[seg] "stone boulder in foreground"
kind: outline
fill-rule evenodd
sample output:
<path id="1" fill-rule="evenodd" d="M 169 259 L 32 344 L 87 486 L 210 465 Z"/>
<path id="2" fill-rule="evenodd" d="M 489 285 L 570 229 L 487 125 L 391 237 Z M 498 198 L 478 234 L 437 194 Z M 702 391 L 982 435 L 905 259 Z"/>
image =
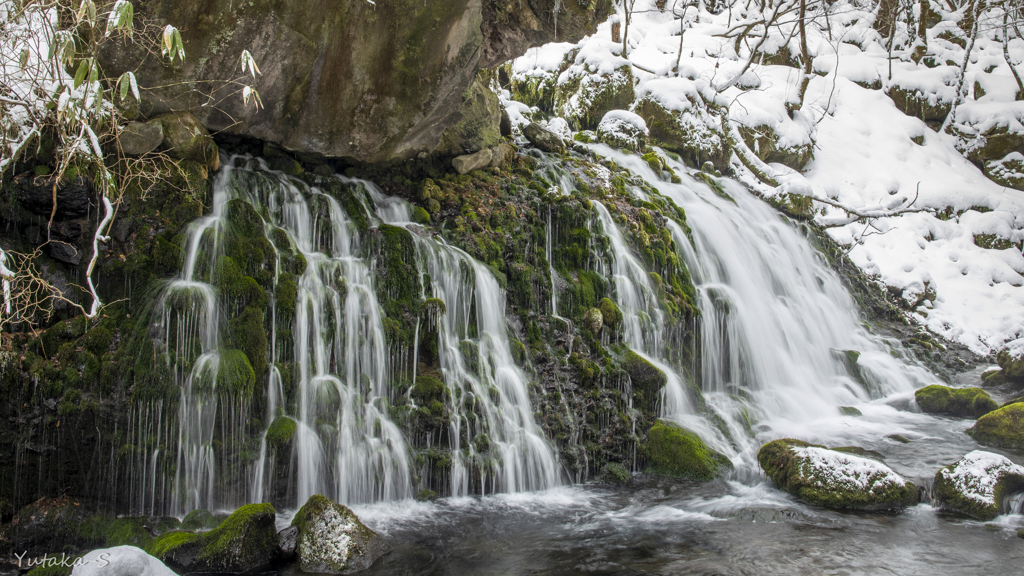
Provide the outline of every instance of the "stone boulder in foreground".
<path id="1" fill-rule="evenodd" d="M 71 572 L 72 576 L 175 576 L 177 575 L 159 560 L 136 547 L 127 545 L 109 548 L 94 550 L 83 556 Z"/>
<path id="2" fill-rule="evenodd" d="M 758 451 L 758 462 L 769 478 L 780 488 L 811 504 L 835 509 L 882 510 L 898 510 L 917 502 L 917 488 L 880 461 L 791 439 L 782 439 L 767 443 Z"/>
<path id="3" fill-rule="evenodd" d="M 332 574 L 349 574 L 369 568 L 378 558 L 388 551 L 389 547 L 381 536 L 364 525 L 350 509 L 321 495 L 313 495 L 293 518 L 292 526 L 298 527 L 299 533 L 296 548 L 301 570 L 305 572 Z"/>
<path id="4" fill-rule="evenodd" d="M 1000 504 L 1005 496 L 1024 489 L 1024 467 L 1015 464 L 1005 457 L 994 453 L 976 450 L 965 455 L 961 460 L 940 470 L 935 476 L 934 493 L 941 506 L 945 509 L 962 513 L 981 520 L 989 520 L 1000 514 Z"/>

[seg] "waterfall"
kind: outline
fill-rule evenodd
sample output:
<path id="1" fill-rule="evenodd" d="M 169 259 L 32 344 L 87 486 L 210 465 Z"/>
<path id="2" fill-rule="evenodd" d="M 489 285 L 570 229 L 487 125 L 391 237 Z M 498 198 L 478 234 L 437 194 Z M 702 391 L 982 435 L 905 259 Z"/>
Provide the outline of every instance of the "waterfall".
<path id="1" fill-rule="evenodd" d="M 756 421 L 774 437 L 826 438 L 830 435 L 849 438 L 851 424 L 840 418 L 839 406 L 856 404 L 915 389 L 935 379 L 922 368 L 894 358 L 890 352 L 899 345 L 868 333 L 860 323 L 856 306 L 836 275 L 799 229 L 738 183 L 721 178 L 715 180 L 720 190 L 689 176 L 682 163 L 669 162 L 682 181 L 676 185 L 654 171 L 643 159 L 596 144 L 592 149 L 637 174 L 686 212 L 690 236 L 675 222 L 668 223 L 678 251 L 691 273 L 698 292 L 700 351 L 694 376 L 709 409 L 723 420 L 733 447 L 723 446 L 706 426 L 701 432 L 717 448 L 752 467 L 756 443 L 749 426 Z M 626 318 L 626 339 L 629 345 L 668 373 L 668 366 L 656 363 L 659 309 L 645 282 L 646 273 L 625 246 L 605 207 L 594 205 L 615 248 L 614 276 L 620 306 Z M 693 407 L 687 405 L 679 377 L 669 376 L 662 416 L 694 427 Z M 845 350 L 859 353 L 853 375 Z M 822 429 L 823 419 L 832 422 Z"/>
<path id="2" fill-rule="evenodd" d="M 385 196 L 372 183 L 362 182 L 373 198 L 377 213 L 385 222 L 409 229 L 416 246 L 418 262 L 431 279 L 429 288 L 433 297 L 445 303 L 446 312 L 436 319 L 439 358 L 452 414 L 450 429 L 451 466 L 450 487 L 452 496 L 463 496 L 475 491 L 481 493 L 533 491 L 552 487 L 561 484 L 561 470 L 557 457 L 534 420 L 527 375 L 513 361 L 505 316 L 505 295 L 494 276 L 487 267 L 464 252 L 435 239 L 421 236 L 411 222 L 411 211 L 406 203 Z"/>
<path id="3" fill-rule="evenodd" d="M 241 465 L 220 471 L 217 466 L 243 452 L 250 401 L 219 389 L 228 339 L 225 327 L 231 297 L 217 288 L 217 266 L 231 232 L 226 213 L 230 201 L 243 201 L 259 216 L 259 234 L 272 249 L 274 293 L 281 292 L 282 244 L 298 263 L 293 307 L 286 322 L 276 297 L 270 300 L 271 336 L 268 348 L 269 365 L 265 381 L 255 384 L 265 389 L 266 427 L 278 416 L 295 421 L 294 449 L 295 503 L 322 492 L 341 502 L 354 503 L 410 498 L 412 485 L 408 452 L 402 433 L 389 416 L 391 375 L 386 356 L 382 315 L 367 265 L 360 254 L 359 235 L 338 200 L 320 190 L 266 169 L 262 162 L 236 158 L 227 163 L 214 184 L 212 213 L 188 227 L 185 262 L 181 276 L 169 282 L 160 299 L 162 333 L 157 339 L 170 354 L 180 393 L 178 417 L 177 468 L 169 513 L 179 515 L 193 509 L 235 505 L 247 500 L 261 501 L 268 498 L 268 444 L 261 436 L 244 497 L 230 494 L 223 487 L 239 481 Z M 277 364 L 279 349 L 291 361 L 291 382 L 285 383 Z M 287 323 L 293 341 L 283 343 L 277 333 Z M 225 456 L 214 453 L 217 442 L 224 446 Z M 286 398 L 284 389 L 294 387 L 293 398 Z"/>

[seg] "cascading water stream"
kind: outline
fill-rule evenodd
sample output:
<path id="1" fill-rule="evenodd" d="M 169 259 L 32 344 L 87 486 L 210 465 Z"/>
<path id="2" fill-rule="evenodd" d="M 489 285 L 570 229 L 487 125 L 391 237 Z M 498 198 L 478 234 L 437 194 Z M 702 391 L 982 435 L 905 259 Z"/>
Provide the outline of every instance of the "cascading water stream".
<path id="1" fill-rule="evenodd" d="M 419 265 L 430 277 L 430 293 L 445 304 L 446 312 L 436 319 L 440 367 L 449 391 L 448 402 L 453 414 L 450 426 L 451 471 L 450 476 L 451 496 L 464 496 L 475 491 L 482 493 L 536 491 L 561 484 L 561 468 L 557 457 L 534 420 L 527 375 L 513 361 L 505 316 L 505 296 L 490 270 L 461 250 L 434 239 L 421 236 L 411 222 L 411 209 L 401 200 L 385 197 L 373 183 L 361 182 L 373 199 L 376 213 L 384 222 L 408 229 L 416 246 Z"/>
<path id="2" fill-rule="evenodd" d="M 644 160 L 598 145 L 592 149 L 644 178 L 646 182 L 685 210 L 693 241 L 675 222 L 668 222 L 678 250 L 691 272 L 698 294 L 701 315 L 700 356 L 695 378 L 710 409 L 723 419 L 733 446 L 725 452 L 754 469 L 753 454 L 759 444 L 749 433 L 751 423 L 760 423 L 770 435 L 822 439 L 856 437 L 855 425 L 840 417 L 839 406 L 858 404 L 900 392 L 909 392 L 935 379 L 922 368 L 894 358 L 884 340 L 866 332 L 859 323 L 856 307 L 838 279 L 803 235 L 769 206 L 729 179 L 717 180 L 725 189 L 721 196 L 709 186 L 684 175 L 680 184 L 673 184 L 654 172 Z M 636 318 L 626 324 L 626 339 L 631 347 L 652 357 L 656 352 L 658 310 L 643 282 L 644 271 L 622 244 L 617 248 L 614 275 L 623 315 Z M 685 392 L 677 395 L 670 376 L 662 415 L 693 427 L 692 407 L 678 401 L 687 398 Z M 594 205 L 614 246 L 622 241 L 603 206 Z M 858 351 L 856 378 L 850 371 L 845 351 Z M 686 167 L 672 162 L 676 174 L 686 174 Z M 647 328 L 638 320 L 652 318 Z"/>
<path id="3" fill-rule="evenodd" d="M 285 399 L 283 378 L 276 364 L 278 306 L 271 300 L 272 335 L 270 361 L 266 385 L 267 423 L 277 416 L 295 420 L 295 493 L 299 504 L 314 493 L 324 493 L 339 501 L 353 503 L 410 498 L 412 486 L 408 454 L 402 433 L 389 417 L 390 375 L 385 351 L 381 309 L 376 299 L 368 267 L 359 255 L 358 235 L 337 200 L 321 191 L 267 170 L 262 161 L 231 159 L 214 183 L 213 212 L 188 228 L 185 264 L 181 277 L 170 282 L 162 298 L 164 339 L 177 361 L 173 368 L 182 391 L 179 411 L 178 467 L 170 512 L 179 515 L 192 509 L 234 504 L 233 497 L 214 494 L 219 480 L 213 448 L 215 433 L 229 421 L 231 432 L 220 436 L 240 443 L 246 424 L 224 415 L 247 413 L 249 407 L 215 389 L 224 341 L 219 314 L 226 304 L 213 283 L 218 258 L 224 254 L 226 207 L 231 200 L 242 200 L 260 213 L 262 232 L 269 239 L 274 234 L 305 262 L 294 286 L 293 343 L 283 343 L 293 359 L 294 399 Z M 265 501 L 268 447 L 264 437 L 247 483 L 250 501 Z M 273 250 L 278 267 L 282 262 L 277 246 Z M 231 446 L 231 452 L 241 452 L 240 446 Z M 225 414 L 217 415 L 218 401 Z"/>

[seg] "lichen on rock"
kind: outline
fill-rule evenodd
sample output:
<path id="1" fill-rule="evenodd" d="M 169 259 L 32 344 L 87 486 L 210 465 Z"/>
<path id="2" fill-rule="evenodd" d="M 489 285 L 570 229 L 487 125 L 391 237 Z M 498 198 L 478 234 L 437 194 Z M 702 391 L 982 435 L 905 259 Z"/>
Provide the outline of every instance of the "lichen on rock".
<path id="1" fill-rule="evenodd" d="M 306 572 L 337 574 L 347 574 L 366 569 L 389 549 L 382 537 L 362 524 L 351 510 L 321 495 L 314 495 L 306 502 L 293 519 L 292 524 L 300 529 L 296 547 L 301 569 Z"/>

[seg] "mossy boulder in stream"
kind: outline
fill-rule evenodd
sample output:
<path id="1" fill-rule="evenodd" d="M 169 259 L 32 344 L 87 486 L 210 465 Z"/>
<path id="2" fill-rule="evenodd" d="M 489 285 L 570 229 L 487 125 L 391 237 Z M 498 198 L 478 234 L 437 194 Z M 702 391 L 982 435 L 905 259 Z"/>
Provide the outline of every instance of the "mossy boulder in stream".
<path id="1" fill-rule="evenodd" d="M 720 475 L 724 469 L 732 469 L 732 464 L 725 456 L 707 447 L 699 436 L 671 422 L 657 420 L 649 432 L 647 449 L 651 464 L 651 471 L 658 474 L 703 481 L 710 480 Z"/>
<path id="2" fill-rule="evenodd" d="M 998 408 L 998 404 L 983 390 L 979 388 L 955 388 L 939 385 L 931 385 L 916 391 L 915 399 L 922 410 L 927 413 L 941 414 L 957 417 L 978 418 Z"/>
<path id="3" fill-rule="evenodd" d="M 978 419 L 974 426 L 967 430 L 967 433 L 980 443 L 1003 448 L 1018 449 L 1024 449 L 1024 403 L 1015 403 L 1004 406 L 985 415 Z"/>
<path id="4" fill-rule="evenodd" d="M 851 454 L 850 449 L 834 450 L 795 439 L 782 439 L 767 443 L 758 451 L 758 461 L 767 476 L 780 488 L 811 504 L 836 509 L 897 510 L 917 502 L 917 488 L 880 461 Z"/>
<path id="5" fill-rule="evenodd" d="M 937 500 L 944 509 L 956 511 L 981 520 L 989 520 L 996 517 L 1000 512 L 1000 506 L 1005 497 L 1024 489 L 1024 467 L 1014 464 L 1004 456 L 984 451 L 973 451 L 964 456 L 961 460 L 940 470 L 935 476 L 934 491 Z"/>
<path id="6" fill-rule="evenodd" d="M 149 552 L 178 571 L 188 573 L 227 573 L 236 574 L 254 571 L 267 566 L 276 560 L 278 553 L 278 538 L 275 526 L 276 515 L 273 507 L 266 503 L 245 505 L 234 512 L 216 528 L 200 535 L 183 532 L 171 532 L 163 535 L 152 542 Z"/>
<path id="7" fill-rule="evenodd" d="M 351 510 L 321 495 L 313 495 L 293 518 L 292 525 L 299 528 L 297 551 L 301 569 L 306 572 L 334 574 L 345 574 L 359 571 L 370 567 L 375 560 L 390 549 L 382 537 L 362 524 Z"/>

